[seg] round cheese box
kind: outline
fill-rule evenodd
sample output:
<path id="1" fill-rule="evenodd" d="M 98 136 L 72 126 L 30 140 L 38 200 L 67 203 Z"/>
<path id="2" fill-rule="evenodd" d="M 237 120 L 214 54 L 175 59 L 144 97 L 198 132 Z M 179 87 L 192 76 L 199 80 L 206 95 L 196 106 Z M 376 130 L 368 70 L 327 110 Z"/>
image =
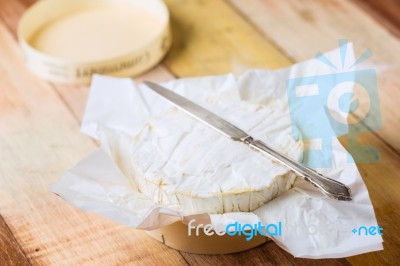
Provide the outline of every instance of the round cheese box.
<path id="1" fill-rule="evenodd" d="M 260 235 L 255 235 L 250 239 L 244 235 L 237 235 L 231 236 L 227 234 L 218 234 L 213 230 L 209 230 L 210 221 L 207 215 L 194 215 L 181 222 L 176 222 L 167 226 L 151 231 L 147 232 L 150 236 L 170 247 L 185 252 L 199 254 L 227 254 L 239 252 L 251 249 L 270 241 L 270 238 Z M 197 222 L 193 223 L 189 223 L 190 218 Z M 187 225 L 188 222 L 190 226 Z"/>

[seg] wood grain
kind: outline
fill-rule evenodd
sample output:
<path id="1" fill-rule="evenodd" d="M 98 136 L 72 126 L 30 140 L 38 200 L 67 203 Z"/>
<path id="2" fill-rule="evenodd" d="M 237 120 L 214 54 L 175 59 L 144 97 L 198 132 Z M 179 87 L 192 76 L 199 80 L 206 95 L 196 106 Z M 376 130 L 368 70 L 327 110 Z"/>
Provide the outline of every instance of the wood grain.
<path id="1" fill-rule="evenodd" d="M 240 0 L 230 0 L 233 6 L 246 17 L 249 21 L 269 38 L 286 54 L 295 61 L 302 61 L 314 57 L 318 51 L 329 51 L 337 47 L 339 39 L 345 38 L 355 43 L 356 53 L 359 55 L 367 49 L 371 49 L 373 56 L 366 62 L 366 66 L 372 67 L 377 71 L 379 95 L 383 128 L 376 133 L 387 145 L 400 152 L 400 139 L 397 134 L 400 130 L 400 115 L 398 101 L 400 97 L 400 77 L 398 73 L 400 66 L 400 41 L 372 18 L 351 1 L 341 0 L 327 0 L 321 1 L 307 0 L 303 1 L 295 0 L 288 1 L 270 0 L 250 0 L 245 2 Z"/>
<path id="2" fill-rule="evenodd" d="M 232 254 L 220 256 L 204 255 L 197 255 L 182 253 L 186 260 L 191 265 L 263 265 L 267 266 L 284 265 L 305 265 L 309 266 L 324 265 L 328 266 L 351 265 L 344 259 L 325 259 L 315 260 L 295 258 L 272 242 L 267 242 L 267 243 L 257 248 L 248 251 Z"/>
<path id="3" fill-rule="evenodd" d="M 375 1 L 373 0 L 352 0 L 361 7 L 367 12 L 386 28 L 399 38 L 400 36 L 400 1 L 396 0 Z"/>
<path id="4" fill-rule="evenodd" d="M 274 69 L 290 65 L 290 61 L 269 42 L 259 34 L 240 16 L 231 8 L 222 1 L 204 1 L 194 0 L 190 1 L 180 0 L 165 0 L 170 10 L 173 29 L 174 42 L 172 48 L 164 62 L 170 71 L 180 77 L 196 76 L 234 72 L 240 72 L 250 67 L 257 68 L 269 68 Z"/>
<path id="5" fill-rule="evenodd" d="M 60 86 L 41 81 L 28 72 L 24 66 L 17 47 L 15 33 L 17 18 L 33 0 L 10 1 L 0 0 L 0 52 L 6 51 L 0 59 L 0 147 L 0 170 L 8 175 L 0 176 L 0 186 L 5 192 L 0 193 L 0 209 L 16 239 L 32 265 L 114 265 L 123 264 L 156 265 L 263 264 L 268 265 L 346 265 L 348 259 L 353 264 L 362 265 L 394 264 L 400 255 L 399 237 L 395 234 L 400 228 L 396 220 L 400 217 L 397 208 L 400 199 L 397 179 L 400 168 L 395 130 L 387 129 L 378 136 L 362 135 L 360 140 L 380 148 L 382 155 L 381 164 L 361 165 L 361 172 L 364 177 L 377 213 L 379 223 L 384 227 L 385 251 L 358 256 L 347 259 L 317 260 L 296 259 L 271 242 L 250 251 L 224 256 L 209 256 L 180 253 L 167 247 L 148 237 L 142 232 L 120 226 L 97 216 L 76 210 L 54 195 L 47 192 L 48 183 L 58 178 L 65 169 L 71 166 L 96 147 L 90 140 L 79 133 L 79 121 L 84 109 L 88 88 L 84 86 Z M 389 56 L 374 38 L 385 39 L 385 47 L 397 48 L 395 39 L 353 6 L 341 1 L 326 1 L 322 4 L 316 3 L 291 1 L 284 4 L 278 1 L 255 2 L 250 0 L 238 8 L 239 1 L 233 2 L 242 14 L 222 1 L 192 1 L 166 0 L 171 12 L 175 36 L 173 49 L 162 65 L 147 73 L 143 78 L 161 81 L 177 77 L 197 76 L 241 71 L 251 67 L 277 68 L 312 57 L 317 50 L 329 50 L 336 45 L 337 32 L 349 32 L 363 38 L 364 45 L 372 43 L 380 53 L 384 54 L 376 63 L 386 63 Z M 372 27 L 374 33 L 356 33 L 360 28 L 348 29 L 352 10 L 355 14 L 356 24 L 366 22 L 368 27 Z M 385 109 L 385 114 L 395 113 L 393 102 L 399 94 L 394 90 L 392 97 L 386 96 L 381 101 L 388 101 L 393 110 Z M 392 84 L 385 75 L 383 81 L 387 88 L 396 88 L 397 78 Z M 395 66 L 396 55 L 387 62 Z M 396 121 L 385 118 L 386 123 Z M 346 14 L 337 14 L 344 10 Z"/>
<path id="6" fill-rule="evenodd" d="M 0 216 L 0 263 L 11 266 L 21 266 L 30 265 L 27 259 L 23 253 L 19 245 L 15 239 L 7 225 L 2 216 Z"/>

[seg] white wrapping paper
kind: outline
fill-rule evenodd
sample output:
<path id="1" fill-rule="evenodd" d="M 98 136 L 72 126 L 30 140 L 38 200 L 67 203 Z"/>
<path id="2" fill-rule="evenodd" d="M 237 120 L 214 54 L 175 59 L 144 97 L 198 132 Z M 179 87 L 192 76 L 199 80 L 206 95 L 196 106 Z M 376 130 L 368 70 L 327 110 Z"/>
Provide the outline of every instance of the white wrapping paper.
<path id="1" fill-rule="evenodd" d="M 367 190 L 355 164 L 348 162 L 348 154 L 336 138 L 332 141 L 333 151 L 333 168 L 318 170 L 330 177 L 346 184 L 351 188 L 354 197 L 352 202 L 335 201 L 326 197 L 308 183 L 298 179 L 292 189 L 252 212 L 210 214 L 212 225 L 218 230 L 224 231 L 227 225 L 234 221 L 253 224 L 259 221 L 263 224 L 283 222 L 283 234 L 272 238 L 278 245 L 296 257 L 313 258 L 330 258 L 345 257 L 382 249 L 382 239 L 379 235 L 369 236 L 355 234 L 350 230 L 364 226 L 376 226 L 377 222 Z M 132 118 L 140 107 L 132 104 L 132 91 L 143 85 L 134 83 L 129 79 L 118 79 L 100 76 L 96 76 L 93 81 L 87 107 L 82 124 L 82 132 L 101 141 L 102 148 L 90 155 L 64 174 L 50 189 L 78 208 L 96 213 L 128 226 L 145 230 L 155 229 L 183 219 L 183 214 L 167 206 L 156 204 L 140 192 L 130 178 L 123 174 L 124 158 L 116 158 L 107 145 L 107 141 L 120 141 L 117 136 L 111 138 L 102 134 L 103 129 L 110 127 L 128 135 L 135 133 L 131 125 Z M 184 88 L 198 89 L 211 88 L 221 85 L 235 89 L 243 100 L 263 104 L 271 102 L 286 106 L 285 113 L 289 118 L 289 109 L 287 105 L 286 82 L 289 78 L 320 75 L 332 73 L 332 68 L 323 65 L 317 60 L 313 59 L 285 69 L 271 72 L 266 70 L 250 70 L 239 76 L 227 75 L 176 80 L 165 83 L 164 86 L 178 92 Z M 325 55 L 333 62 L 339 63 L 339 49 Z M 355 59 L 351 48 L 347 53 L 346 64 L 350 64 Z M 218 97 L 225 97 L 223 93 Z"/>

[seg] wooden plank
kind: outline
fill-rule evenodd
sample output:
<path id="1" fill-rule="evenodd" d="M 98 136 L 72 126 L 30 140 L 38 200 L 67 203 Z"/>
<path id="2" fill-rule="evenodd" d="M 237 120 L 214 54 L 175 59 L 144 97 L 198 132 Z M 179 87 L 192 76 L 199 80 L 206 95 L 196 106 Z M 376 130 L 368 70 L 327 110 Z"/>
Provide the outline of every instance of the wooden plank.
<path id="1" fill-rule="evenodd" d="M 1 7 L 0 10 L 0 17 L 4 25 L 9 28 L 10 32 L 11 32 L 16 35 L 17 31 L 18 21 L 24 10 L 26 9 L 25 6 L 18 1 L 13 1 L 16 2 L 11 5 L 9 4 L 3 4 L 3 0 L 2 2 L 0 2 Z"/>
<path id="2" fill-rule="evenodd" d="M 175 56 L 170 55 L 165 62 L 168 67 L 181 76 L 204 74 L 213 74 L 240 69 L 239 71 L 255 65 L 239 58 L 233 65 L 231 59 L 225 56 L 221 58 L 220 54 L 235 54 L 238 52 L 236 47 L 228 44 L 233 40 L 246 42 L 246 34 L 249 35 L 248 31 L 258 34 L 250 26 L 241 20 L 236 14 L 234 19 L 230 20 L 234 28 L 240 28 L 232 33 L 228 31 L 225 38 L 218 39 L 219 48 L 207 49 L 211 45 L 207 41 L 203 40 L 201 46 L 198 46 L 197 39 L 203 39 L 210 34 L 214 36 L 219 36 L 224 29 L 218 29 L 210 30 L 210 25 L 192 32 L 195 36 L 188 37 L 183 40 L 175 41 L 175 45 L 171 54 L 175 53 Z M 174 22 L 175 29 L 175 33 L 180 32 L 176 28 L 182 27 L 178 23 L 186 25 L 189 12 L 178 8 L 188 8 L 197 12 L 203 11 L 203 15 L 196 18 L 196 20 L 191 16 L 194 27 L 204 22 L 204 12 L 203 8 L 210 10 L 209 6 L 203 7 L 199 7 L 197 2 L 190 3 L 185 6 L 173 7 L 176 2 L 167 2 L 172 10 L 172 18 Z M 228 261 L 233 262 L 230 256 L 210 256 L 206 257 L 199 255 L 185 254 L 185 259 L 194 264 L 202 262 L 213 263 L 222 263 Z M 253 262 L 253 258 L 257 258 L 260 253 L 269 252 L 271 248 L 265 246 L 243 253 L 234 255 L 235 261 L 240 257 L 239 261 L 249 260 L 247 262 Z M 275 259 L 285 261 L 287 257 L 291 257 L 288 253 L 281 251 L 284 255 L 277 253 L 273 254 Z M 204 56 L 208 56 L 209 60 L 219 66 L 207 67 L 210 63 L 205 63 L 198 59 Z M 261 50 L 251 56 L 257 58 L 262 57 L 268 52 L 268 48 L 266 51 Z M 266 41 L 257 37 L 258 41 L 250 40 L 256 46 L 263 45 Z M 61 93 L 65 99 L 71 99 L 68 95 L 68 90 L 66 89 Z M 223 6 L 224 14 L 231 14 L 230 11 L 226 11 L 226 6 Z M 66 101 L 70 104 L 71 108 L 76 109 L 70 100 Z M 215 8 L 211 8 L 217 13 L 216 16 L 221 16 Z M 280 63 L 283 65 L 287 64 L 287 59 Z M 264 61 L 262 66 L 271 66 Z M 187 51 L 195 51 L 198 47 L 198 53 L 188 52 Z M 240 20 L 239 27 L 236 23 L 236 20 Z M 336 263 L 336 260 L 331 260 L 332 263 Z M 241 25 L 245 25 L 245 31 Z M 174 61 L 176 57 L 178 61 Z M 58 90 L 61 86 L 57 86 Z M 227 52 L 224 51 L 226 47 Z M 275 49 L 273 53 L 277 52 Z"/>
<path id="3" fill-rule="evenodd" d="M 0 167 L 1 171 L 0 182 L 0 209 L 21 248 L 33 265 L 78 265 L 85 264 L 96 265 L 137 264 L 152 264 L 183 265 L 187 264 L 179 253 L 146 236 L 144 232 L 138 231 L 124 227 L 92 214 L 85 213 L 70 206 L 48 190 L 49 184 L 56 179 L 69 167 L 73 165 L 95 148 L 93 142 L 79 132 L 79 124 L 52 86 L 31 74 L 25 67 L 16 41 L 5 26 L 0 23 L 0 50 L 2 54 L 0 61 L 0 139 Z M 0 1 L 1 6 L 12 5 L 17 1 Z"/>
<path id="4" fill-rule="evenodd" d="M 314 266 L 321 265 L 328 266 L 351 265 L 344 259 L 324 259 L 316 260 L 295 258 L 272 242 L 267 242 L 267 243 L 250 251 L 218 256 L 212 255 L 195 255 L 181 252 L 182 254 L 190 265 L 263 265 L 267 266 L 284 265 L 301 265 Z"/>
<path id="5" fill-rule="evenodd" d="M 184 40 L 177 40 L 170 56 L 165 60 L 165 64 L 178 76 L 206 75 L 240 70 L 250 67 L 276 67 L 287 65 L 290 61 L 277 50 L 243 19 L 220 1 L 209 2 L 201 1 L 194 1 L 184 4 L 178 1 L 167 1 L 168 5 L 173 8 L 172 17 L 175 29 L 175 33 L 184 34 L 179 36 Z M 185 258 L 191 263 L 197 264 L 206 263 L 210 264 L 223 262 L 227 263 L 248 262 L 259 262 L 260 253 L 269 252 L 271 248 L 268 244 L 254 250 L 233 255 L 221 256 L 207 256 L 184 254 Z M 73 103 L 73 93 L 69 93 L 68 87 L 56 86 L 57 91 L 62 95 L 63 99 L 78 116 L 83 110 L 84 99 L 74 99 L 82 104 Z M 388 169 L 390 176 L 394 177 L 393 173 L 398 170 L 395 165 L 396 159 L 382 142 L 375 141 L 385 149 L 383 154 L 386 162 L 394 166 Z M 393 180 L 386 180 L 382 186 L 375 178 L 371 184 L 384 187 L 384 192 L 390 195 L 396 188 L 383 186 Z M 207 15 L 211 13 L 213 17 L 221 17 L 217 24 L 232 27 L 233 31 L 213 24 Z M 283 251 L 281 255 L 274 254 L 275 261 L 284 262 L 291 256 Z M 388 204 L 380 204 L 385 208 L 382 213 L 392 212 L 396 206 Z M 381 193 L 376 194 L 370 193 L 374 201 L 379 200 L 383 203 L 388 203 L 385 199 L 380 199 Z M 188 20 L 192 22 L 193 29 L 182 28 Z M 314 261 L 295 259 L 295 263 L 307 264 Z M 343 263 L 343 260 L 329 260 L 330 263 Z M 87 88 L 76 88 L 78 95 Z M 65 246 L 61 246 L 58 251 L 63 254 Z M 277 59 L 270 56 L 270 52 L 275 56 L 282 59 Z M 378 169 L 375 173 L 384 169 L 384 165 Z M 366 173 L 371 174 L 370 169 L 366 168 Z M 212 37 L 210 42 L 206 40 L 208 36 Z M 86 248 L 80 242 L 80 248 Z M 372 257 L 372 261 L 376 262 L 376 257 Z M 242 42 L 246 42 L 243 45 L 246 49 L 242 49 Z M 70 212 L 60 208 L 59 211 Z M 208 25 L 203 27 L 201 23 L 205 23 Z M 66 204 L 62 208 L 69 208 Z M 261 260 L 268 260 L 266 256 Z M 249 55 L 243 52 L 250 51 Z M 72 142 L 68 145 L 77 145 Z M 71 220 L 78 219 L 72 216 Z M 280 53 L 279 57 L 274 53 Z M 166 71 L 162 67 L 160 71 Z M 110 242 L 114 238 L 108 238 Z M 294 264 L 288 261 L 287 264 Z M 225 25 L 223 21 L 228 21 Z M 58 217 L 65 218 L 63 215 Z"/>
<path id="6" fill-rule="evenodd" d="M 396 0 L 375 1 L 373 0 L 352 0 L 372 16 L 380 23 L 386 28 L 390 30 L 392 33 L 398 37 L 400 37 L 400 1 Z"/>
<path id="7" fill-rule="evenodd" d="M 267 41 L 259 34 L 241 17 L 233 10 L 222 1 L 208 1 L 194 0 L 190 1 L 172 0 L 167 0 L 166 2 L 171 13 L 173 28 L 174 43 L 172 48 L 164 62 L 171 72 L 180 77 L 196 76 L 234 72 L 241 72 L 249 67 L 258 68 L 271 68 L 273 69 L 288 66 L 291 62 L 271 44 Z"/>
<path id="8" fill-rule="evenodd" d="M 317 51 L 328 51 L 336 48 L 339 39 L 347 38 L 355 43 L 356 52 L 360 54 L 369 48 L 373 53 L 373 57 L 368 60 L 368 64 L 376 69 L 378 76 L 379 95 L 383 124 L 383 128 L 377 133 L 381 139 L 398 151 L 400 151 L 400 139 L 398 135 L 400 128 L 400 112 L 398 112 L 398 100 L 400 96 L 400 77 L 398 73 L 400 58 L 400 41 L 352 2 L 343 0 L 307 1 L 288 1 L 271 0 L 267 1 L 259 0 L 242 1 L 238 0 L 230 0 L 233 6 L 238 10 L 263 32 L 266 37 L 272 39 L 281 50 L 296 61 L 306 60 L 315 56 Z"/>
<path id="9" fill-rule="evenodd" d="M 0 216 L 0 262 L 6 265 L 13 266 L 13 265 L 17 266 L 21 266 L 30 265 L 30 264 L 11 232 L 9 228 L 4 220 L 2 216 Z"/>

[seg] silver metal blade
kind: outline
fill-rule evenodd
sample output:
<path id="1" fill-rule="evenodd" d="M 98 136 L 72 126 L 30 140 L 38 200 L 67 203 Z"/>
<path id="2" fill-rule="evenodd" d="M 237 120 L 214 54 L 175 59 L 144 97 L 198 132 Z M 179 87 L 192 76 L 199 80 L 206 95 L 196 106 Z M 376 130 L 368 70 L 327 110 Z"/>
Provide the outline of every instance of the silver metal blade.
<path id="1" fill-rule="evenodd" d="M 209 111 L 195 103 L 183 97 L 178 94 L 159 85 L 155 83 L 144 81 L 144 84 L 161 96 L 166 99 L 174 105 L 187 113 L 193 117 L 206 124 L 222 134 L 235 140 L 242 140 L 249 136 L 248 134 L 215 114 Z"/>

